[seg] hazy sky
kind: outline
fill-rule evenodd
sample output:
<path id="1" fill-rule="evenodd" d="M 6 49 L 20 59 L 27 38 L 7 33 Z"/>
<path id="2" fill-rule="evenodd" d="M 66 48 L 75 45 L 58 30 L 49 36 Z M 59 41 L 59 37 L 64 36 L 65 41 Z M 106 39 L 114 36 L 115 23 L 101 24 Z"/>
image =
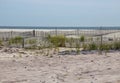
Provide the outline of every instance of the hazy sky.
<path id="1" fill-rule="evenodd" d="M 120 26 L 120 0 L 0 0 L 0 26 Z"/>

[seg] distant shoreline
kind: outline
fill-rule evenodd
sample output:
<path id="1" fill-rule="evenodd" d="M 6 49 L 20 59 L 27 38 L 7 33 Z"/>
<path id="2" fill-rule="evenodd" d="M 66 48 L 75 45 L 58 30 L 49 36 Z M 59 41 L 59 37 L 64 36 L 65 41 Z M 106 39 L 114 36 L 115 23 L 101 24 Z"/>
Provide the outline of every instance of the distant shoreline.
<path id="1" fill-rule="evenodd" d="M 110 26 L 104 27 L 106 26 L 100 27 L 72 27 L 58 26 L 59 27 L 55 26 L 51 27 L 52 26 L 48 27 L 50 26 L 0 26 L 0 29 L 29 29 L 27 30 L 31 29 L 29 30 L 33 29 L 31 30 L 36 29 L 48 29 L 46 30 L 51 29 L 68 29 L 66 30 L 71 29 L 76 29 L 74 30 L 79 29 L 92 29 L 97 30 L 101 29 L 104 30 L 109 29 L 107 30 L 112 29 L 114 29 L 112 30 L 116 29 L 120 30 L 120 26 L 114 26 L 110 27 L 112 26 L 108 27 Z"/>
<path id="2" fill-rule="evenodd" d="M 0 32 L 6 32 L 15 31 L 19 32 L 30 31 L 34 31 L 32 30 L 39 31 L 47 32 L 50 31 L 55 31 L 57 29 L 1 29 L 0 27 Z M 58 31 L 75 31 L 77 29 L 58 29 Z M 84 32 L 86 30 L 87 31 L 89 29 L 84 29 Z"/>

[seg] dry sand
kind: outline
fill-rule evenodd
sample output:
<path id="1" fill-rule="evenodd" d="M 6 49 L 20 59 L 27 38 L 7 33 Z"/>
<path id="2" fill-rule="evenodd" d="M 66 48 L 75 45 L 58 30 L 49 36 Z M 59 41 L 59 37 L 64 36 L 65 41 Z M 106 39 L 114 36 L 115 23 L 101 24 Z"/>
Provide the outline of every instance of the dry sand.
<path id="1" fill-rule="evenodd" d="M 103 54 L 103 55 L 92 54 L 82 55 L 84 54 L 78 55 L 73 55 L 75 56 L 69 55 L 64 56 L 60 55 L 56 55 L 52 57 L 38 55 L 37 57 L 35 53 L 34 52 L 36 51 L 27 51 L 16 53 L 18 52 L 9 53 L 0 51 L 0 83 L 120 83 L 120 52 L 118 52 L 108 53 L 107 56 Z"/>

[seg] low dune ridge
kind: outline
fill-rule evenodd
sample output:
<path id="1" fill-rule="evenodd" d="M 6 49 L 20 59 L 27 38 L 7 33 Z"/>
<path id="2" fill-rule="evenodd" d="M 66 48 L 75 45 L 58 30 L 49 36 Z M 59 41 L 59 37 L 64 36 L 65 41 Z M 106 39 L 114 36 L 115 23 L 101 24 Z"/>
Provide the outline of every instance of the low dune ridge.
<path id="1" fill-rule="evenodd" d="M 16 49 L 15 48 L 11 50 L 7 48 L 6 52 L 4 48 L 3 51 L 1 48 L 0 53 L 0 83 L 120 83 L 120 53 L 119 51 L 115 51 L 107 53 L 107 55 L 103 53 L 103 55 L 99 55 L 95 52 L 90 54 L 70 55 L 58 55 L 54 54 L 52 57 L 48 56 L 44 56 L 40 54 L 39 54 L 37 50 L 31 51 L 30 50 Z"/>

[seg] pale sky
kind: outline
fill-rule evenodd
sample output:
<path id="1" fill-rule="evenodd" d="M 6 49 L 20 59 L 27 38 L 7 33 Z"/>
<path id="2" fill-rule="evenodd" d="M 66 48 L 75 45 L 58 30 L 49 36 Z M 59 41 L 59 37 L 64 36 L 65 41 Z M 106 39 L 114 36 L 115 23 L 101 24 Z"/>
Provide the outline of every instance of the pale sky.
<path id="1" fill-rule="evenodd" d="M 0 0 L 0 26 L 120 26 L 120 0 Z"/>

